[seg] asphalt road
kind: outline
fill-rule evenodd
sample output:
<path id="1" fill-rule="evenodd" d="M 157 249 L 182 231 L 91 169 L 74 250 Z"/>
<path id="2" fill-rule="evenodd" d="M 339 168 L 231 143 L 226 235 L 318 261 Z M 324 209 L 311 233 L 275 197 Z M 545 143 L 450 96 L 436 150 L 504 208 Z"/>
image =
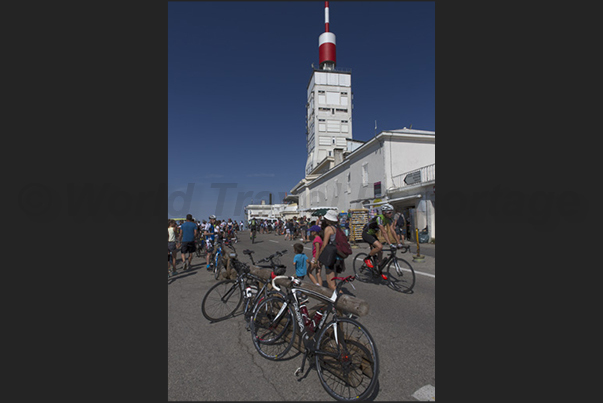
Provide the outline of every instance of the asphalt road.
<path id="1" fill-rule="evenodd" d="M 293 373 L 301 364 L 302 356 L 292 350 L 285 361 L 275 362 L 264 359 L 256 352 L 241 315 L 211 325 L 201 314 L 201 302 L 206 292 L 216 281 L 205 268 L 205 259 L 194 257 L 192 269 L 168 280 L 168 401 L 191 401 L 221 400 L 232 401 L 328 401 L 332 400 L 320 384 L 316 371 L 312 370 L 300 381 Z M 400 256 L 410 261 L 418 275 L 413 294 L 397 293 L 382 285 L 354 282 L 355 289 L 347 285 L 349 293 L 368 302 L 370 306 L 368 315 L 358 318 L 368 329 L 375 340 L 380 358 L 379 390 L 372 396 L 375 401 L 435 400 L 435 245 L 421 244 L 421 254 L 426 257 L 423 263 L 412 262 L 412 255 L 416 254 L 416 245 L 409 252 Z M 293 274 L 293 241 L 283 241 L 284 237 L 270 234 L 259 234 L 254 245 L 249 241 L 249 232 L 242 232 L 236 247 L 241 261 L 250 263 L 248 257 L 242 254 L 242 250 L 248 248 L 255 251 L 254 258 L 258 260 L 278 250 L 288 249 L 289 253 L 281 260 L 288 268 L 286 274 Z M 345 274 L 353 274 L 350 256 Z M 354 254 L 368 250 L 362 246 L 354 249 Z M 306 244 L 307 256 L 311 255 L 311 245 Z"/>

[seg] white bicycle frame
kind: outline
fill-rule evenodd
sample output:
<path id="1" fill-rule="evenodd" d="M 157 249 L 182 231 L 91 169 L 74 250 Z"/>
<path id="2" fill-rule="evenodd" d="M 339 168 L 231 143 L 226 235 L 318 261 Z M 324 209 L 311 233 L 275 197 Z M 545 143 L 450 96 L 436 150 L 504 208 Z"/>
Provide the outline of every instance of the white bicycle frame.
<path id="1" fill-rule="evenodd" d="M 274 283 L 278 279 L 288 279 L 292 281 L 296 288 L 292 290 L 294 296 L 297 302 L 297 292 L 302 292 L 323 300 L 328 301 L 335 304 L 339 293 L 335 289 L 331 297 L 326 297 L 326 296 L 315 291 L 299 287 L 301 285 L 301 281 L 291 276 L 275 276 L 272 280 L 272 285 L 278 292 L 281 289 Z M 305 325 L 301 316 L 299 312 L 299 309 L 295 309 L 296 317 L 301 332 L 305 329 Z M 282 306 L 275 318 L 275 320 L 279 319 L 284 312 L 287 308 L 287 303 L 285 302 Z M 328 315 L 324 314 L 319 324 L 320 326 L 325 321 Z M 335 338 L 335 342 L 338 343 L 338 332 L 334 332 Z"/>

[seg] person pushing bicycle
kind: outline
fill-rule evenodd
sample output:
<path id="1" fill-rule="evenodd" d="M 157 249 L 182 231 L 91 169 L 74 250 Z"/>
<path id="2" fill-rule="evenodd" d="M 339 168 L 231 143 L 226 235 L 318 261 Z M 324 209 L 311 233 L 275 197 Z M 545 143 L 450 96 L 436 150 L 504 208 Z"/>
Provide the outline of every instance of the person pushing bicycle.
<path id="1" fill-rule="evenodd" d="M 370 245 L 371 249 L 366 259 L 364 259 L 365 264 L 370 268 L 374 268 L 371 258 L 376 255 L 379 262 L 381 262 L 383 245 L 379 241 L 376 234 L 380 231 L 388 244 L 393 248 L 401 248 L 402 246 L 398 234 L 395 232 L 394 225 L 392 218 L 394 211 L 394 207 L 387 203 L 381 206 L 381 214 L 377 215 L 373 218 L 364 226 L 362 234 L 362 239 Z M 387 276 L 382 273 L 377 263 L 377 268 L 381 277 L 385 280 L 387 280 Z M 395 243 L 389 237 L 393 235 Z"/>

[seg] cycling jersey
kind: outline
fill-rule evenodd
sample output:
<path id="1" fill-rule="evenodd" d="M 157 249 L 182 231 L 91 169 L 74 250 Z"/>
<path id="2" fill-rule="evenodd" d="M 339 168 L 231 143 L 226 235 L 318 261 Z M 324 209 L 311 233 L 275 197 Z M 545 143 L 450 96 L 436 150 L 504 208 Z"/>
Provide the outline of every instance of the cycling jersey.
<path id="1" fill-rule="evenodd" d="M 382 214 L 379 214 L 372 218 L 367 225 L 367 233 L 371 235 L 376 235 L 376 233 L 380 230 L 379 225 L 386 227 L 386 226 L 391 224 L 391 219 L 386 217 Z"/>
<path id="2" fill-rule="evenodd" d="M 210 233 L 212 235 L 205 236 L 205 239 L 211 241 L 213 241 L 215 236 L 214 233 L 214 228 L 213 224 L 209 223 L 205 226 L 205 231 Z"/>

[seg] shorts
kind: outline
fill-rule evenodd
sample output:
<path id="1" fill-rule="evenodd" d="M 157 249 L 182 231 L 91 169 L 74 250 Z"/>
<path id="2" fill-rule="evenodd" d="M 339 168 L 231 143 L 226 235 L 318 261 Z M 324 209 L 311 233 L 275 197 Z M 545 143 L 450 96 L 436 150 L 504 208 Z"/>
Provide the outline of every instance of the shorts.
<path id="1" fill-rule="evenodd" d="M 286 229 L 286 234 L 290 234 L 290 232 L 291 234 L 290 229 Z"/>
<path id="2" fill-rule="evenodd" d="M 177 251 L 176 242 L 168 242 L 168 253 L 172 253 L 173 254 L 177 253 Z"/>
<path id="3" fill-rule="evenodd" d="M 182 242 L 181 251 L 182 254 L 188 253 L 192 253 L 196 251 L 196 249 L 195 242 L 193 241 L 191 242 Z"/>
<path id="4" fill-rule="evenodd" d="M 367 230 L 364 230 L 362 233 L 362 237 L 363 241 L 367 242 L 372 247 L 375 242 L 378 241 L 377 237 L 374 235 L 368 234 Z"/>

